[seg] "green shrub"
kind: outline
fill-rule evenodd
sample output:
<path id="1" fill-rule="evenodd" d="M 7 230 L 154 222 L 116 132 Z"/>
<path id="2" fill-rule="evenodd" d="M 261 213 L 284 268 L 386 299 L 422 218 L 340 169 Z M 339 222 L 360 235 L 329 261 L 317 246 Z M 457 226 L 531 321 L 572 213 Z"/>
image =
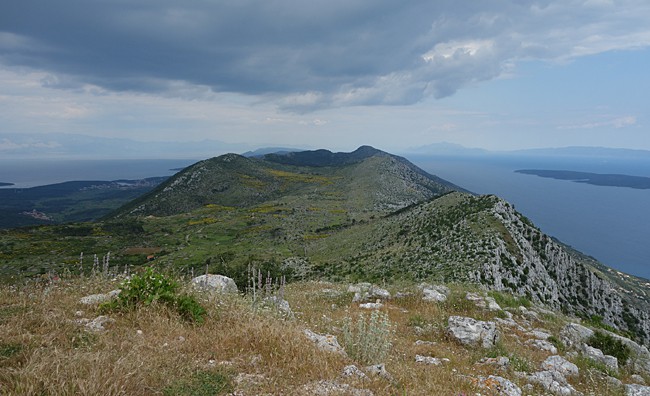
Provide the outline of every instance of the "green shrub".
<path id="1" fill-rule="evenodd" d="M 178 283 L 170 277 L 164 274 L 160 273 L 150 267 L 145 269 L 143 273 L 134 275 L 129 279 L 122 282 L 120 286 L 121 291 L 117 298 L 101 305 L 100 309 L 104 311 L 128 309 L 133 309 L 143 306 L 147 306 L 153 303 L 158 302 L 166 305 L 176 310 L 183 319 L 189 321 L 197 323 L 202 323 L 207 312 L 192 296 L 184 294 L 182 295 L 176 295 L 179 288 Z"/>
<path id="2" fill-rule="evenodd" d="M 207 312 L 204 307 L 197 302 L 192 296 L 186 295 L 183 295 L 176 297 L 175 304 L 176 309 L 182 318 L 188 321 L 199 323 L 203 323 L 205 316 Z"/>
<path id="3" fill-rule="evenodd" d="M 615 338 L 608 334 L 597 330 L 587 341 L 587 344 L 593 347 L 601 350 L 604 354 L 613 356 L 617 358 L 620 365 L 625 365 L 631 354 L 631 349 L 620 340 Z"/>
<path id="4" fill-rule="evenodd" d="M 135 275 L 120 284 L 121 292 L 117 301 L 124 306 L 133 306 L 141 304 L 148 305 L 156 301 L 161 300 L 164 302 L 173 301 L 179 285 L 171 278 L 163 274 L 157 272 L 150 267 L 145 269 L 144 273 L 140 275 Z"/>
<path id="5" fill-rule="evenodd" d="M 348 356 L 357 361 L 366 364 L 375 364 L 382 363 L 388 354 L 392 346 L 393 326 L 389 319 L 387 314 L 377 311 L 373 311 L 368 321 L 366 321 L 365 315 L 360 313 L 355 324 L 350 317 L 346 317 L 343 327 L 342 342 Z"/>

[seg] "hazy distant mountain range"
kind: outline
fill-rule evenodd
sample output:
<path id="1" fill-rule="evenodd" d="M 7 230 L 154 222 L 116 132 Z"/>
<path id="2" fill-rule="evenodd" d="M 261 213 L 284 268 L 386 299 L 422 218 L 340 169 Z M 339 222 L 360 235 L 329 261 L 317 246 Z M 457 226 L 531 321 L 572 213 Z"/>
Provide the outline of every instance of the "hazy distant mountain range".
<path id="1" fill-rule="evenodd" d="M 41 158 L 54 158 L 58 157 L 104 159 L 135 158 L 141 159 L 156 158 L 190 158 L 201 159 L 227 153 L 242 153 L 247 157 L 254 157 L 272 153 L 284 153 L 308 150 L 307 147 L 300 148 L 283 146 L 259 148 L 248 143 L 229 143 L 212 139 L 197 141 L 139 141 L 130 139 L 97 137 L 77 134 L 0 133 L 0 158 L 11 159 L 40 157 Z M 650 151 L 618 148 L 586 147 L 541 148 L 510 151 L 493 151 L 477 148 L 468 148 L 454 143 L 440 142 L 427 145 L 412 147 L 399 152 L 404 155 L 469 156 L 505 155 L 522 156 L 600 157 L 650 159 Z"/>
<path id="2" fill-rule="evenodd" d="M 493 151 L 477 148 L 468 148 L 461 145 L 444 142 L 410 148 L 404 151 L 404 154 L 427 155 L 452 156 L 476 156 L 499 155 L 524 156 L 565 157 L 588 157 L 601 158 L 606 157 L 635 159 L 650 159 L 650 151 L 634 149 L 581 146 L 576 146 L 553 148 L 541 148 L 506 151 Z"/>

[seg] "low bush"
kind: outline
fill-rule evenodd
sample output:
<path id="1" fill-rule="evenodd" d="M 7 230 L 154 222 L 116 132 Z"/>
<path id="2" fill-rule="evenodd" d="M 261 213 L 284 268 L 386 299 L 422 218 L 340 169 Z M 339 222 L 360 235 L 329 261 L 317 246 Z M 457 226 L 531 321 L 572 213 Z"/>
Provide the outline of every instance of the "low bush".
<path id="1" fill-rule="evenodd" d="M 363 313 L 358 316 L 356 323 L 349 317 L 345 318 L 343 329 L 342 340 L 343 346 L 349 357 L 363 364 L 375 364 L 382 363 L 388 354 L 392 346 L 393 326 L 388 317 L 388 315 L 379 311 L 373 311 L 367 321 Z"/>
<path id="2" fill-rule="evenodd" d="M 182 318 L 188 321 L 198 323 L 202 323 L 206 314 L 206 310 L 191 296 L 186 294 L 178 295 L 179 285 L 174 279 L 167 275 L 157 272 L 153 268 L 147 267 L 142 274 L 137 274 L 121 283 L 120 287 L 121 291 L 117 298 L 100 306 L 101 310 L 106 311 L 128 309 L 133 309 L 143 306 L 147 306 L 157 302 L 164 304 L 177 311 Z"/>
<path id="3" fill-rule="evenodd" d="M 613 356 L 617 358 L 619 365 L 625 365 L 631 354 L 631 349 L 620 340 L 606 333 L 597 330 L 587 341 L 587 344 L 593 347 L 601 350 L 604 354 Z"/>

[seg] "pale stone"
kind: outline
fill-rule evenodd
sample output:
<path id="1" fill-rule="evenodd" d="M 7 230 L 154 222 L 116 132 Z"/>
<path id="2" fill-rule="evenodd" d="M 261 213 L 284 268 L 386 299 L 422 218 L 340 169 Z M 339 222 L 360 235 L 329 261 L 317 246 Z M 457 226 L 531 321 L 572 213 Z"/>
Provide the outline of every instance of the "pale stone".
<path id="1" fill-rule="evenodd" d="M 446 358 L 438 358 L 429 356 L 417 355 L 416 354 L 415 359 L 416 363 L 421 363 L 433 365 L 441 365 L 441 364 L 449 362 L 450 360 Z"/>
<path id="2" fill-rule="evenodd" d="M 551 343 L 545 340 L 538 339 L 534 339 L 532 340 L 528 340 L 525 344 L 530 345 L 538 349 L 550 352 L 552 354 L 557 354 L 558 352 L 556 347 Z"/>
<path id="3" fill-rule="evenodd" d="M 101 315 L 90 321 L 85 324 L 86 329 L 89 331 L 96 332 L 101 332 L 106 330 L 104 326 L 104 325 L 109 324 L 115 322 L 115 320 L 107 316 Z"/>
<path id="4" fill-rule="evenodd" d="M 626 394 L 626 396 L 650 396 L 650 387 L 642 385 L 636 384 L 629 384 L 625 386 Z"/>
<path id="5" fill-rule="evenodd" d="M 317 347 L 322 350 L 330 352 L 337 353 L 342 355 L 347 356 L 346 352 L 340 345 L 337 340 L 336 336 L 327 334 L 328 335 L 322 335 L 315 333 L 308 329 L 304 329 L 304 333 L 312 342 L 316 343 Z"/>
<path id="6" fill-rule="evenodd" d="M 377 364 L 364 367 L 363 371 L 371 375 L 380 377 L 388 380 L 392 380 L 392 375 L 386 370 L 385 365 L 386 364 L 380 363 L 382 364 Z"/>
<path id="7" fill-rule="evenodd" d="M 492 375 L 487 376 L 489 377 L 481 377 L 483 376 L 477 378 L 477 386 L 488 389 L 492 391 L 498 392 L 499 395 L 510 396 L 521 396 L 522 392 L 520 388 L 515 384 L 509 380 L 505 378 L 498 376 Z"/>
<path id="8" fill-rule="evenodd" d="M 578 394 L 578 393 L 571 385 L 566 382 L 566 378 L 561 374 L 555 371 L 540 371 L 542 372 L 537 372 L 527 377 L 529 382 L 540 384 L 545 389 L 556 395 L 567 396 Z"/>
<path id="9" fill-rule="evenodd" d="M 237 286 L 233 279 L 222 275 L 208 274 L 206 275 L 201 275 L 192 279 L 192 284 L 196 287 L 204 290 L 217 292 L 222 293 L 237 293 L 238 291 Z"/>
<path id="10" fill-rule="evenodd" d="M 558 355 L 554 355 L 547 358 L 541 365 L 542 369 L 559 373 L 563 376 L 576 376 L 579 374 L 579 370 L 577 366 Z"/>
<path id="11" fill-rule="evenodd" d="M 451 316 L 448 320 L 448 333 L 459 342 L 464 345 L 471 346 L 481 346 L 484 348 L 490 348 L 500 339 L 500 333 L 496 328 L 496 324 L 492 322 L 479 321 L 473 318 L 457 316 Z"/>
<path id="12" fill-rule="evenodd" d="M 357 377 L 362 379 L 366 379 L 367 378 L 366 374 L 354 365 L 349 365 L 343 368 L 342 376 L 347 377 Z"/>
<path id="13" fill-rule="evenodd" d="M 86 305 L 92 305 L 101 303 L 106 302 L 118 297 L 121 291 L 120 289 L 116 289 L 104 294 L 96 294 L 82 297 L 80 300 L 80 303 Z"/>

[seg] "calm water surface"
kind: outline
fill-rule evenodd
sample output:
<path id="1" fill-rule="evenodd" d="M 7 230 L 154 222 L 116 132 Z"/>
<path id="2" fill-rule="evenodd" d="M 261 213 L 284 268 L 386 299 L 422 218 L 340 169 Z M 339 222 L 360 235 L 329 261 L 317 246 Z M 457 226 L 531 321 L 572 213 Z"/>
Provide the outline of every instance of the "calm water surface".
<path id="1" fill-rule="evenodd" d="M 516 169 L 546 169 L 569 170 L 599 173 L 616 173 L 650 177 L 650 162 L 619 160 L 536 158 L 507 158 L 499 157 L 453 158 L 411 157 L 412 162 L 429 172 L 476 193 L 498 195 L 515 205 L 516 209 L 531 219 L 540 229 L 609 266 L 628 273 L 650 279 L 650 190 L 637 190 L 629 188 L 598 186 L 515 173 Z"/>

